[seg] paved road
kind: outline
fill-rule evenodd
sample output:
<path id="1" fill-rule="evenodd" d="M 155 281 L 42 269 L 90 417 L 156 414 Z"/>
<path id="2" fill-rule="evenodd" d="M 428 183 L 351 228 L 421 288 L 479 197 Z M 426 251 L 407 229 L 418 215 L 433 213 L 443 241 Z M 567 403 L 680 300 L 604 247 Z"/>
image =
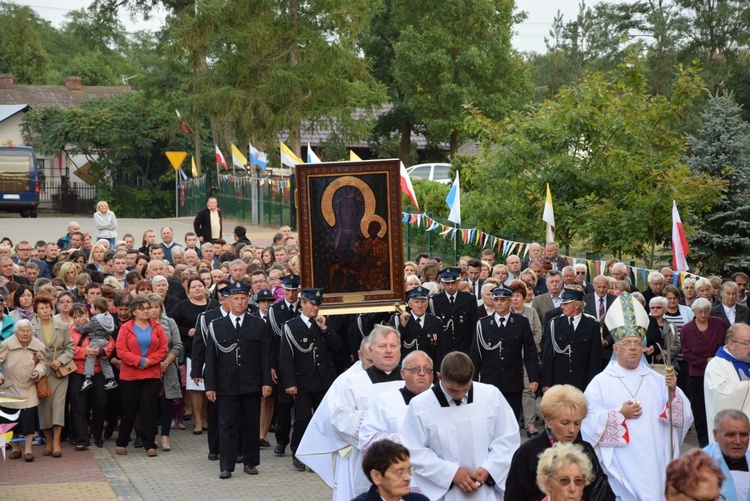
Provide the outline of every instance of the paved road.
<path id="1" fill-rule="evenodd" d="M 83 232 L 89 232 L 94 236 L 96 229 L 93 223 L 93 216 L 63 216 L 31 218 L 22 218 L 17 214 L 0 213 L 0 237 L 10 237 L 14 244 L 20 240 L 27 240 L 33 244 L 38 240 L 55 241 L 66 233 L 67 224 L 74 219 L 79 223 Z M 146 229 L 153 229 L 157 234 L 157 241 L 160 241 L 159 232 L 162 226 L 171 226 L 175 233 L 175 240 L 179 243 L 184 242 L 184 233 L 193 230 L 191 216 L 181 218 L 147 219 L 118 218 L 118 237 L 128 232 L 134 235 L 137 245 L 140 246 L 142 235 Z M 231 220 L 224 220 L 224 239 L 229 242 L 234 242 L 232 231 L 235 225 L 242 224 L 248 229 L 248 236 L 253 243 L 266 246 L 271 244 L 273 236 L 278 229 L 254 226 Z"/>

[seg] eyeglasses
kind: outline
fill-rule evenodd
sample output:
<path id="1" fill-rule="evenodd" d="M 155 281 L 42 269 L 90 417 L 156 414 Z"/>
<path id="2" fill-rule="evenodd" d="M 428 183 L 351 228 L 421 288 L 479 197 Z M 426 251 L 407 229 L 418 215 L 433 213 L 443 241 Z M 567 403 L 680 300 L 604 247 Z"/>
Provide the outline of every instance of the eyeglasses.
<path id="1" fill-rule="evenodd" d="M 586 275 L 586 272 L 583 272 L 579 271 L 574 273 L 577 275 Z"/>
<path id="2" fill-rule="evenodd" d="M 746 341 L 740 341 L 732 339 L 731 342 L 747 347 L 750 346 L 750 342 Z"/>
<path id="3" fill-rule="evenodd" d="M 399 478 L 404 478 L 413 476 L 415 471 L 414 467 L 411 467 L 402 469 L 394 470 L 387 470 L 389 471 Z"/>
<path id="4" fill-rule="evenodd" d="M 433 372 L 433 368 L 425 367 L 414 367 L 412 368 L 403 368 L 403 370 L 411 373 L 415 375 L 421 373 L 419 372 L 424 372 L 424 374 L 432 374 Z"/>
<path id="5" fill-rule="evenodd" d="M 581 477 L 577 477 L 573 478 L 566 477 L 558 478 L 551 475 L 548 477 L 553 479 L 563 486 L 568 486 L 572 481 L 577 487 L 581 487 L 585 485 L 585 478 Z"/>
<path id="6" fill-rule="evenodd" d="M 660 306 L 650 306 L 650 309 L 664 309 L 664 307 Z"/>
<path id="7" fill-rule="evenodd" d="M 616 343 L 619 346 L 629 348 L 638 348 L 643 346 L 642 342 L 634 341 L 628 341 L 626 342 L 623 341 Z"/>
<path id="8" fill-rule="evenodd" d="M 29 248 L 18 248 L 17 251 L 25 251 L 23 252 L 27 251 L 31 251 L 33 249 Z"/>
<path id="9" fill-rule="evenodd" d="M 722 495 L 720 494 L 718 497 L 714 498 L 701 498 L 693 497 L 686 493 L 674 487 L 675 491 L 685 496 L 691 500 L 694 501 L 725 501 L 726 498 Z"/>

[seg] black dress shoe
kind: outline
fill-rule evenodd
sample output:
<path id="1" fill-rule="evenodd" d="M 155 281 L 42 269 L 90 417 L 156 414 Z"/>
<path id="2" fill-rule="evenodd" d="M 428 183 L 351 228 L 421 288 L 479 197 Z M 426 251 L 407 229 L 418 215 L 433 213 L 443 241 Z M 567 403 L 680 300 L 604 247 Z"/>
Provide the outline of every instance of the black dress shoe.
<path id="1" fill-rule="evenodd" d="M 219 477 L 221 479 L 227 479 L 231 478 L 232 474 L 230 471 L 221 471 Z"/>
<path id="2" fill-rule="evenodd" d="M 235 464 L 239 464 L 244 462 L 244 459 L 242 455 L 236 455 L 235 462 Z"/>
<path id="3" fill-rule="evenodd" d="M 135 448 L 142 448 L 143 446 L 142 440 L 140 436 L 136 436 L 136 437 L 133 444 Z"/>
<path id="4" fill-rule="evenodd" d="M 294 468 L 298 471 L 304 472 L 306 470 L 306 466 L 300 461 L 295 457 L 293 457 L 293 464 Z"/>
<path id="5" fill-rule="evenodd" d="M 215 461 L 219 459 L 219 455 L 217 454 L 210 453 L 209 455 L 208 453 L 208 460 L 211 461 Z"/>
<path id="6" fill-rule="evenodd" d="M 115 429 L 110 429 L 109 427 L 105 427 L 103 434 L 104 439 L 109 439 L 113 436 L 114 430 Z"/>
<path id="7" fill-rule="evenodd" d="M 277 429 L 277 425 L 274 423 L 272 424 L 271 424 L 269 428 L 269 432 L 274 433 L 276 433 Z"/>
<path id="8" fill-rule="evenodd" d="M 273 451 L 275 455 L 280 456 L 284 456 L 285 454 L 285 450 L 286 446 L 283 444 L 277 444 L 274 449 Z"/>
<path id="9" fill-rule="evenodd" d="M 104 444 L 104 440 L 102 439 L 95 440 L 95 444 L 98 448 L 102 448 Z"/>
<path id="10" fill-rule="evenodd" d="M 267 448 L 271 446 L 270 441 L 269 443 L 266 439 L 260 438 L 259 442 L 259 446 L 263 448 Z"/>
<path id="11" fill-rule="evenodd" d="M 253 475 L 258 475 L 258 471 L 256 467 L 252 466 L 245 466 L 243 470 L 246 474 Z"/>

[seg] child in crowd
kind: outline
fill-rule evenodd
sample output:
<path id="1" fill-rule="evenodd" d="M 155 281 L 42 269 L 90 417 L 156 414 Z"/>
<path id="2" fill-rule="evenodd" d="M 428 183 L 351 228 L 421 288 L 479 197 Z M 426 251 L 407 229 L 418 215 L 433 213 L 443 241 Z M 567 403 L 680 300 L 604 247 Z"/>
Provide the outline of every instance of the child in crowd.
<path id="1" fill-rule="evenodd" d="M 109 312 L 109 304 L 106 298 L 98 297 L 91 305 L 93 316 L 86 324 L 81 327 L 75 327 L 76 331 L 89 337 L 91 346 L 95 346 L 101 349 L 107 345 L 114 331 L 115 324 L 113 318 Z M 105 390 L 111 390 L 118 386 L 110 363 L 107 359 L 99 357 L 100 366 L 105 379 Z M 85 379 L 80 391 L 85 392 L 91 388 L 96 359 L 87 357 L 85 361 L 84 372 Z"/>

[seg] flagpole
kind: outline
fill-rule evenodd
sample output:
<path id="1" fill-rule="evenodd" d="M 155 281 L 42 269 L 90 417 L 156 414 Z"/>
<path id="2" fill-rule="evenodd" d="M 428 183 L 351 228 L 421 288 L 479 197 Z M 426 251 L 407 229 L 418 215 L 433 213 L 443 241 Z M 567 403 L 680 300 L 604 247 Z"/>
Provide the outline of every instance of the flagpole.
<path id="1" fill-rule="evenodd" d="M 178 211 L 179 195 L 179 189 L 178 182 L 179 174 L 177 170 L 175 170 L 175 217 L 179 217 Z"/>

